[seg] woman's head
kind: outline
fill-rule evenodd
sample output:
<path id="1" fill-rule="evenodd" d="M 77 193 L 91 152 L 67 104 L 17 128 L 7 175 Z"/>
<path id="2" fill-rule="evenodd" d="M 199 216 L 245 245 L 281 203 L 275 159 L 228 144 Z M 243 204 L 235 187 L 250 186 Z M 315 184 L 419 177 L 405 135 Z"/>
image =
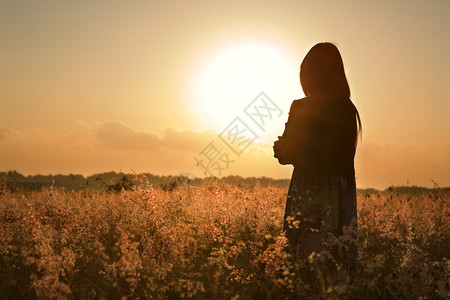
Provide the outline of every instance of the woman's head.
<path id="1" fill-rule="evenodd" d="M 334 44 L 327 42 L 319 43 L 312 47 L 305 57 L 300 68 L 300 80 L 305 96 L 323 95 L 332 96 L 342 96 L 348 98 L 350 97 L 350 89 L 345 74 L 342 58 L 337 48 Z"/>
<path id="2" fill-rule="evenodd" d="M 337 48 L 334 44 L 327 42 L 319 43 L 312 47 L 305 57 L 300 68 L 300 80 L 305 96 L 316 96 L 327 99 L 332 98 L 350 99 L 350 91 L 344 69 L 342 58 Z M 357 109 L 352 102 L 352 106 L 357 124 L 354 134 L 355 147 L 357 143 L 357 138 L 362 129 L 360 117 Z"/>

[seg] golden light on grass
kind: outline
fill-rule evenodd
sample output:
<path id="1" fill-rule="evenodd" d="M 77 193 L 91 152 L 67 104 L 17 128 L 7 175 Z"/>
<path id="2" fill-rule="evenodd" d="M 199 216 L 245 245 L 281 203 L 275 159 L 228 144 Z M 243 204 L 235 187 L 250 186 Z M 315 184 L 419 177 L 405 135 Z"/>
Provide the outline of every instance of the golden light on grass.
<path id="1" fill-rule="evenodd" d="M 345 257 L 330 255 L 337 249 L 342 252 L 350 241 L 348 233 L 341 238 L 329 237 L 326 249 L 295 266 L 291 262 L 285 238 L 282 232 L 282 220 L 287 189 L 270 186 L 239 187 L 219 181 L 205 182 L 198 186 L 183 185 L 170 190 L 145 186 L 145 177 L 138 177 L 133 190 L 111 193 L 105 190 L 73 190 L 53 187 L 37 192 L 9 192 L 4 184 L 0 189 L 0 250 L 2 261 L 0 268 L 0 298 L 7 298 L 76 298 L 109 298 L 172 299 L 186 298 L 201 299 L 288 299 L 292 296 L 294 279 L 299 276 L 308 283 L 299 287 L 309 300 L 319 296 L 325 299 L 376 299 L 380 298 L 437 299 L 446 297 L 449 266 L 447 256 L 450 217 L 448 195 L 443 192 L 425 195 L 392 191 L 385 193 L 379 192 L 360 194 L 358 209 L 359 274 L 354 284 L 350 284 L 342 267 Z M 304 273 L 309 267 L 311 273 Z"/>

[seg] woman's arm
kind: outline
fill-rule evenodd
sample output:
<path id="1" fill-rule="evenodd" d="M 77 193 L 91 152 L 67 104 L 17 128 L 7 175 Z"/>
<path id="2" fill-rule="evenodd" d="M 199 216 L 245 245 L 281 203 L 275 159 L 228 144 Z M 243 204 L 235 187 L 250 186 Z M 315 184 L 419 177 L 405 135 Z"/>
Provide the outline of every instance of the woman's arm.
<path id="1" fill-rule="evenodd" d="M 281 136 L 279 136 L 277 141 L 274 142 L 274 147 L 273 145 L 274 153 L 274 157 L 277 158 L 280 164 L 284 165 L 293 163 L 294 159 L 293 158 L 294 151 L 292 143 L 290 143 L 290 141 L 285 138 Z"/>
<path id="2" fill-rule="evenodd" d="M 294 100 L 290 108 L 290 110 L 287 123 L 285 125 L 285 129 L 282 136 L 279 136 L 273 147 L 274 151 L 274 157 L 278 159 L 279 163 L 283 165 L 290 164 L 297 165 L 301 158 L 302 149 L 308 144 L 309 128 L 309 123 L 310 115 L 305 105 L 306 98 L 298 100 Z"/>
<path id="3" fill-rule="evenodd" d="M 295 132 L 294 125 L 296 117 L 296 113 L 295 112 L 298 108 L 300 100 L 294 100 L 291 105 L 289 113 L 288 120 L 285 124 L 285 128 L 282 136 L 278 136 L 278 140 L 274 142 L 274 147 L 273 145 L 274 153 L 274 157 L 278 159 L 279 163 L 283 165 L 290 164 L 294 164 L 295 158 Z"/>

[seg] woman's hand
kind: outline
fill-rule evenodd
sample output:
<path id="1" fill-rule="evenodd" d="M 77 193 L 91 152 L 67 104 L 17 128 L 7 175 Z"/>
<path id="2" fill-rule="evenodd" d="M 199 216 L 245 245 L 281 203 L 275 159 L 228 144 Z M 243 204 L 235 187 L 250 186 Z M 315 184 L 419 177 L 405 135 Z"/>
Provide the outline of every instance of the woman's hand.
<path id="1" fill-rule="evenodd" d="M 284 155 L 286 151 L 287 145 L 287 144 L 286 140 L 283 140 L 281 136 L 278 136 L 278 140 L 274 142 L 274 147 L 273 145 L 274 153 L 274 157 L 277 158 Z"/>
<path id="2" fill-rule="evenodd" d="M 292 153 L 292 144 L 286 139 L 280 136 L 278 136 L 278 140 L 274 142 L 274 147 L 273 145 L 274 153 L 274 157 L 278 159 L 280 163 L 281 164 L 288 164 L 288 156 L 289 158 L 291 151 Z"/>

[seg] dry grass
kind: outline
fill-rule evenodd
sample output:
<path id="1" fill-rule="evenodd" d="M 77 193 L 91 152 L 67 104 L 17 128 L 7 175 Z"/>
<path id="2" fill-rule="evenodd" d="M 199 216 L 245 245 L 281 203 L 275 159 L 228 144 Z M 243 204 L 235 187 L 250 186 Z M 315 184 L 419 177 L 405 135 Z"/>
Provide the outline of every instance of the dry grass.
<path id="1" fill-rule="evenodd" d="M 282 233 L 282 221 L 287 190 L 273 187 L 247 189 L 216 182 L 206 183 L 199 187 L 187 186 L 179 187 L 169 192 L 161 189 L 145 188 L 145 179 L 137 178 L 141 181 L 134 191 L 111 193 L 85 190 L 76 192 L 53 188 L 33 193 L 11 193 L 4 186 L 0 195 L 0 298 L 115 299 L 119 298 L 164 299 L 192 298 L 197 299 L 291 299 L 298 292 L 307 298 L 366 299 L 390 298 L 435 299 L 449 297 L 450 265 L 449 261 L 450 213 L 447 195 L 421 196 L 399 195 L 394 191 L 389 195 L 377 194 L 361 195 L 358 200 L 358 214 L 359 276 L 353 284 L 339 272 L 343 267 L 331 250 L 346 246 L 348 236 L 338 238 L 330 237 L 327 250 L 311 256 L 308 261 L 293 264 L 286 250 L 286 240 Z"/>

